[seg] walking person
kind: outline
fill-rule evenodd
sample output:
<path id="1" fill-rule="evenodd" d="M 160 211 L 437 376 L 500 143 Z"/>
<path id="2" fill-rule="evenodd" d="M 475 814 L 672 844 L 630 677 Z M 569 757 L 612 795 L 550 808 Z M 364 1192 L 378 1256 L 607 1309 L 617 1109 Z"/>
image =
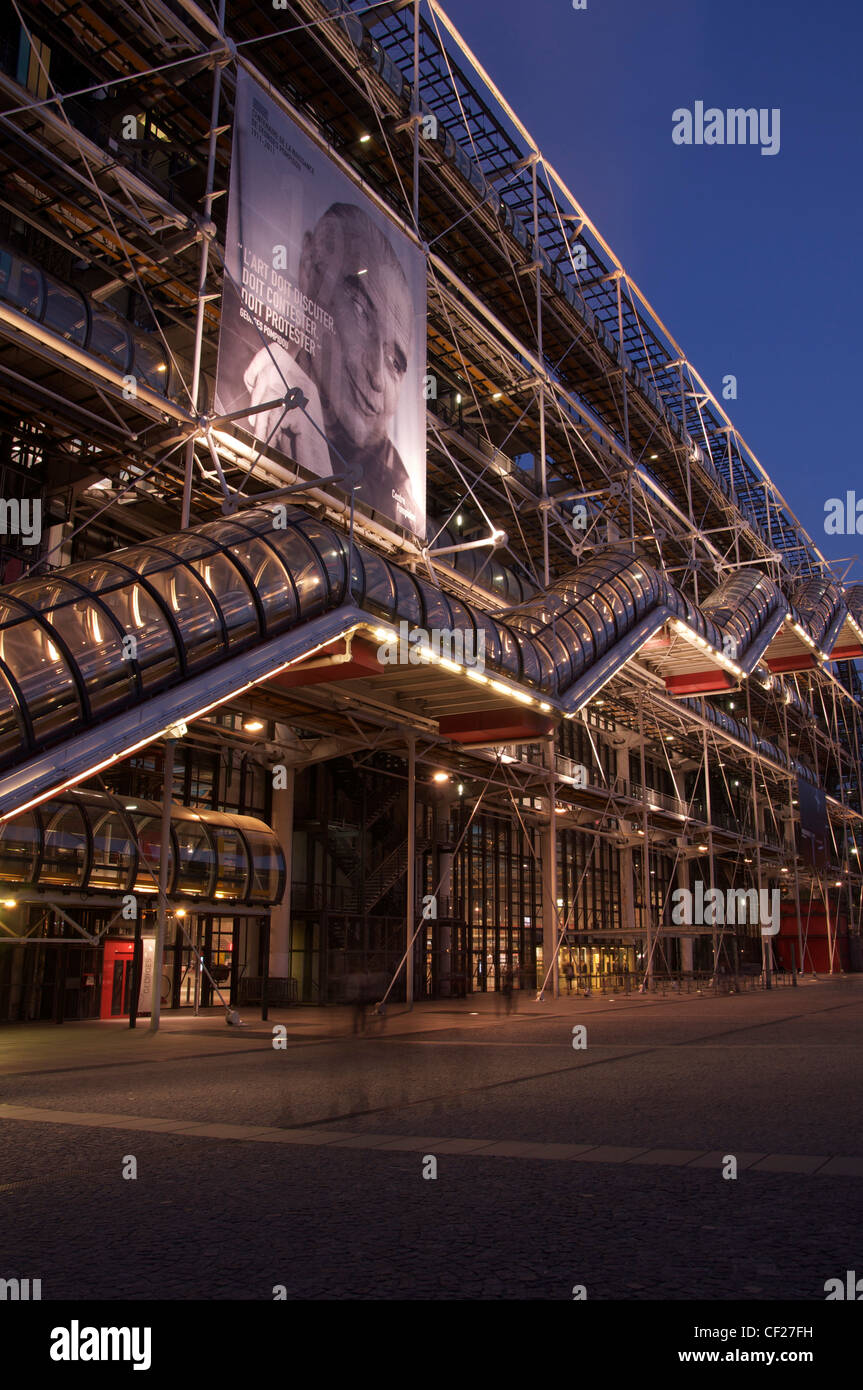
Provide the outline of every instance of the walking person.
<path id="1" fill-rule="evenodd" d="M 571 995 L 573 988 L 573 984 L 575 976 L 574 968 L 571 960 L 568 960 L 564 965 L 564 973 L 567 983 L 567 992 Z"/>

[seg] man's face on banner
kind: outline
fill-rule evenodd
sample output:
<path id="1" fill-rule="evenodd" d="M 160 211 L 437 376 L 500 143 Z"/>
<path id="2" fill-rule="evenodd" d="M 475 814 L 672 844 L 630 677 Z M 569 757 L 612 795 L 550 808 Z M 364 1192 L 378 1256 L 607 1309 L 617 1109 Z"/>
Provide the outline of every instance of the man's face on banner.
<path id="1" fill-rule="evenodd" d="M 375 449 L 386 442 L 407 369 L 412 340 L 413 308 L 407 282 L 390 244 L 361 209 L 340 204 L 346 211 L 341 215 L 328 211 L 305 240 L 299 276 L 303 290 L 333 317 L 334 331 L 321 328 L 310 371 L 320 392 L 328 433 L 339 451 Z"/>

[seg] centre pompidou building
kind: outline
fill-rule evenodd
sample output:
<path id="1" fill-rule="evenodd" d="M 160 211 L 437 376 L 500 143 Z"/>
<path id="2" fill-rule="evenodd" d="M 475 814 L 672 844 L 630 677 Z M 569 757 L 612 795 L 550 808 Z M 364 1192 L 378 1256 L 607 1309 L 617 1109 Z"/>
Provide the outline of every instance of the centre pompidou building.
<path id="1" fill-rule="evenodd" d="M 863 652 L 863 587 L 841 582 L 719 403 L 436 1 L 362 6 L 327 0 L 207 5 L 188 0 L 22 0 L 4 5 L 0 59 L 0 1019 L 116 1016 L 161 1007 L 335 1001 L 365 993 L 422 999 L 509 987 L 553 991 L 569 965 L 585 987 L 714 987 L 860 968 L 860 657 Z"/>

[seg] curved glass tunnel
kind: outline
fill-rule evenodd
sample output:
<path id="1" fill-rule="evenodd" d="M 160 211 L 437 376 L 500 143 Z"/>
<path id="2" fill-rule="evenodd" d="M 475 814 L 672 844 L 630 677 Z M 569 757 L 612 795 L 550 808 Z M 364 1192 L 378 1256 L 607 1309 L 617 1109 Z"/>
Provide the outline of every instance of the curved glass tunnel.
<path id="1" fill-rule="evenodd" d="M 47 894 L 59 890 L 120 895 L 127 893 L 158 894 L 162 807 L 157 802 L 117 797 L 94 791 L 70 791 L 0 824 L 0 883 L 11 896 L 14 890 Z M 197 811 L 172 805 L 167 896 L 232 905 L 267 907 L 280 903 L 285 887 L 286 864 L 282 847 L 270 827 L 255 818 L 203 810 Z"/>

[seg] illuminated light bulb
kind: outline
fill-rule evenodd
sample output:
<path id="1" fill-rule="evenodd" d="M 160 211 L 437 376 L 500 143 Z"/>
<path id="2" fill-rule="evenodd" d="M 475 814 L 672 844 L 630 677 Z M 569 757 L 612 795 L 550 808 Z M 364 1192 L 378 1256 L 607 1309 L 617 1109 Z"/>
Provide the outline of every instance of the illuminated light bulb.
<path id="1" fill-rule="evenodd" d="M 465 673 L 468 677 L 478 683 L 487 684 L 489 683 L 488 678 L 481 673 L 473 669 L 467 668 Z"/>
<path id="2" fill-rule="evenodd" d="M 247 731 L 252 732 L 257 732 L 263 729 L 264 725 L 263 721 L 257 719 L 245 720 L 242 727 Z"/>
<path id="3" fill-rule="evenodd" d="M 433 774 L 432 781 L 438 784 L 443 784 L 449 782 L 449 774 L 443 771 L 438 771 Z"/>

